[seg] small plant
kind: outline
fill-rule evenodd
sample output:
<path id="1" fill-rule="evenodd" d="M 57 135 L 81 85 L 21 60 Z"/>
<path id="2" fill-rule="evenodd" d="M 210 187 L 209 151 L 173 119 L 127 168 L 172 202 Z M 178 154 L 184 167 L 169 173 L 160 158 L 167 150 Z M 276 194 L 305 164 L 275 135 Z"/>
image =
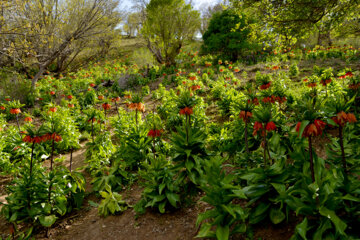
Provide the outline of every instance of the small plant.
<path id="1" fill-rule="evenodd" d="M 123 200 L 121 195 L 115 192 L 112 192 L 111 187 L 108 185 L 105 186 L 105 191 L 101 191 L 100 194 L 102 197 L 101 203 L 99 204 L 99 208 L 98 210 L 100 215 L 104 217 L 108 216 L 110 214 L 115 214 L 123 212 L 128 208 L 128 204 Z"/>

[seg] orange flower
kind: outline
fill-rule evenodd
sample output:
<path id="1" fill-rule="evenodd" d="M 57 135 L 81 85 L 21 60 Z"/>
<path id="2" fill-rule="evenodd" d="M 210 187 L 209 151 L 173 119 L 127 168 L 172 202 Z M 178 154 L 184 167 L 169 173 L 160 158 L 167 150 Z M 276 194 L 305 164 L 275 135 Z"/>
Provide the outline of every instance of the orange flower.
<path id="1" fill-rule="evenodd" d="M 305 136 L 317 136 L 321 134 L 318 134 L 318 129 L 314 123 L 310 124 L 309 124 L 304 131 L 305 132 Z"/>
<path id="2" fill-rule="evenodd" d="M 107 103 L 103 103 L 105 104 L 102 104 L 102 106 L 104 110 L 108 110 L 111 109 L 111 105 Z"/>
<path id="3" fill-rule="evenodd" d="M 277 128 L 274 122 L 270 121 L 272 122 L 268 122 L 266 125 L 266 130 L 269 131 L 276 130 Z"/>
<path id="4" fill-rule="evenodd" d="M 263 124 L 259 122 L 256 121 L 254 124 L 254 128 L 253 133 L 254 136 L 257 135 L 257 132 L 262 129 L 263 129 Z"/>
<path id="5" fill-rule="evenodd" d="M 57 110 L 57 108 L 55 107 L 50 107 L 49 111 L 50 110 L 52 112 L 56 112 Z"/>
<path id="6" fill-rule="evenodd" d="M 244 122 L 247 122 L 249 118 L 250 118 L 252 117 L 252 113 L 247 111 L 241 111 L 239 116 L 241 120 L 242 118 Z"/>
<path id="7" fill-rule="evenodd" d="M 51 95 L 55 95 L 55 91 L 51 91 L 50 94 Z"/>
<path id="8" fill-rule="evenodd" d="M 191 90 L 195 91 L 200 89 L 202 88 L 198 85 L 193 85 L 192 87 L 191 85 Z"/>
<path id="9" fill-rule="evenodd" d="M 98 100 L 103 100 L 104 98 L 104 96 L 100 95 L 98 96 Z"/>
<path id="10" fill-rule="evenodd" d="M 69 100 L 73 99 L 73 96 L 72 95 L 68 95 L 67 97 Z"/>
<path id="11" fill-rule="evenodd" d="M 70 104 L 69 102 L 68 107 L 69 108 L 74 108 L 74 104 Z"/>
<path id="12" fill-rule="evenodd" d="M 96 84 L 92 83 L 88 86 L 93 87 L 95 87 L 95 85 Z"/>
<path id="13" fill-rule="evenodd" d="M 19 108 L 14 108 L 10 110 L 10 114 L 15 114 L 16 115 L 22 112 L 21 111 Z"/>
<path id="14" fill-rule="evenodd" d="M 347 116 L 348 122 L 351 123 L 357 122 L 357 120 L 354 114 L 350 113 L 348 113 Z"/>
<path id="15" fill-rule="evenodd" d="M 156 137 L 160 137 L 163 131 L 163 130 L 152 129 L 148 132 L 147 136 L 155 138 Z"/>
<path id="16" fill-rule="evenodd" d="M 191 107 L 186 107 L 182 109 L 179 111 L 180 116 L 181 115 L 192 115 L 193 113 L 193 108 Z"/>
<path id="17" fill-rule="evenodd" d="M 23 120 L 26 122 L 32 122 L 34 120 L 30 117 L 27 117 Z"/>
<path id="18" fill-rule="evenodd" d="M 271 83 L 270 81 L 269 83 L 261 85 L 260 88 L 262 90 L 268 89 L 270 87 Z"/>
<path id="19" fill-rule="evenodd" d="M 0 106 L 0 110 L 5 110 L 5 107 L 4 106 Z"/>
<path id="20" fill-rule="evenodd" d="M 311 82 L 307 84 L 308 87 L 313 88 L 317 86 L 317 84 L 313 82 Z"/>

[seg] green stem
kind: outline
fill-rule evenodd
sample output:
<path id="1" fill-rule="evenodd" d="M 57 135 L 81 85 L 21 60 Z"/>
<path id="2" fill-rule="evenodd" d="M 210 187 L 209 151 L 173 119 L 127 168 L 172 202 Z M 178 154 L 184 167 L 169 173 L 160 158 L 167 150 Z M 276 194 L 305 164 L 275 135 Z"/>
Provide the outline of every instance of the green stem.
<path id="1" fill-rule="evenodd" d="M 266 155 L 267 151 L 267 143 L 266 134 L 266 130 L 264 130 L 263 138 L 264 146 L 264 151 L 263 155 L 264 159 L 264 165 L 266 168 L 267 164 L 267 159 Z"/>
<path id="2" fill-rule="evenodd" d="M 310 163 L 310 167 L 312 180 L 315 184 L 315 177 L 314 166 L 313 157 L 312 144 L 312 140 L 311 136 L 308 137 L 309 147 Z"/>
<path id="3" fill-rule="evenodd" d="M 248 131 L 247 127 L 248 123 L 246 116 L 247 111 L 246 113 L 245 111 L 245 127 L 244 132 L 245 130 L 244 134 L 245 140 L 246 153 L 249 154 L 248 138 Z"/>
<path id="4" fill-rule="evenodd" d="M 347 166 L 345 154 L 343 140 L 343 127 L 341 126 L 339 126 L 339 141 L 341 150 L 342 162 L 343 167 L 345 174 L 346 176 L 348 172 L 347 170 Z"/>

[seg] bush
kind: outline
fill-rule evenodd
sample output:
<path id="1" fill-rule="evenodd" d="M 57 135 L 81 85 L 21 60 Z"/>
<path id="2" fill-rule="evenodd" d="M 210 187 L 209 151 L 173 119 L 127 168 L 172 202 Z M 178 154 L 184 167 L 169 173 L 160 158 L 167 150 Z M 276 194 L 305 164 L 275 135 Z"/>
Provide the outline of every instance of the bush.
<path id="1" fill-rule="evenodd" d="M 202 53 L 219 53 L 223 59 L 229 59 L 235 61 L 239 56 L 243 55 L 244 51 L 253 47 L 249 41 L 250 29 L 246 27 L 249 21 L 244 14 L 240 15 L 231 10 L 226 10 L 214 14 L 211 20 L 207 31 L 204 33 L 203 38 Z"/>

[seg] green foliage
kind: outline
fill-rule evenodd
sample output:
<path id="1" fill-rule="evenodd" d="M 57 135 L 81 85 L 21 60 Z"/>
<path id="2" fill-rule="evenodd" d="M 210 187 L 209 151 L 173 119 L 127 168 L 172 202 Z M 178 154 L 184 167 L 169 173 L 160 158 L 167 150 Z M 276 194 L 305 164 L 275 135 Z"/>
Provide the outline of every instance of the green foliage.
<path id="1" fill-rule="evenodd" d="M 227 59 L 236 60 L 243 55 L 245 51 L 253 47 L 248 39 L 251 31 L 247 26 L 249 20 L 244 14 L 240 15 L 231 10 L 224 10 L 224 11 L 215 13 L 212 18 L 209 25 L 208 30 L 204 33 L 203 37 L 204 43 L 202 47 L 202 51 L 206 53 L 217 53 L 221 55 L 223 59 Z"/>
<path id="2" fill-rule="evenodd" d="M 105 187 L 105 191 L 101 191 L 100 194 L 103 198 L 99 206 L 99 215 L 103 216 L 104 217 L 108 216 L 110 214 L 114 214 L 123 212 L 128 208 L 128 204 L 123 200 L 121 195 L 117 193 L 112 191 L 110 186 L 106 185 Z"/>
<path id="3" fill-rule="evenodd" d="M 248 212 L 242 208 L 239 204 L 234 204 L 233 202 L 246 199 L 245 195 L 241 188 L 233 184 L 236 175 L 229 174 L 225 174 L 222 168 L 222 166 L 224 159 L 217 157 L 213 157 L 205 163 L 205 167 L 204 175 L 202 175 L 202 180 L 201 189 L 207 194 L 200 200 L 210 204 L 214 208 L 203 213 L 199 214 L 196 224 L 198 225 L 202 222 L 198 235 L 195 237 L 215 237 L 222 240 L 227 240 L 231 234 L 241 233 L 245 233 L 247 228 L 245 221 L 248 216 Z M 214 226 L 216 226 L 216 231 L 212 230 Z M 204 222 L 207 218 L 209 221 Z"/>
<path id="4" fill-rule="evenodd" d="M 175 57 L 178 55 L 182 45 L 193 37 L 200 24 L 200 15 L 198 11 L 192 9 L 191 4 L 186 4 L 184 0 L 151 0 L 146 7 L 146 19 L 143 25 L 142 32 L 143 35 L 147 41 L 149 50 L 154 54 L 154 56 L 159 63 L 164 63 L 169 66 L 175 64 Z"/>
<path id="5" fill-rule="evenodd" d="M 166 210 L 170 208 L 178 208 L 180 203 L 180 185 L 179 178 L 175 178 L 175 173 L 172 166 L 170 162 L 167 161 L 163 155 L 158 156 L 150 159 L 150 163 L 144 165 L 145 170 L 140 171 L 140 175 L 143 180 L 145 180 L 143 184 L 145 188 L 143 190 L 141 199 L 134 207 L 136 212 L 141 214 L 145 213 L 145 209 L 149 207 L 153 208 L 157 208 L 160 213 L 165 213 Z"/>

